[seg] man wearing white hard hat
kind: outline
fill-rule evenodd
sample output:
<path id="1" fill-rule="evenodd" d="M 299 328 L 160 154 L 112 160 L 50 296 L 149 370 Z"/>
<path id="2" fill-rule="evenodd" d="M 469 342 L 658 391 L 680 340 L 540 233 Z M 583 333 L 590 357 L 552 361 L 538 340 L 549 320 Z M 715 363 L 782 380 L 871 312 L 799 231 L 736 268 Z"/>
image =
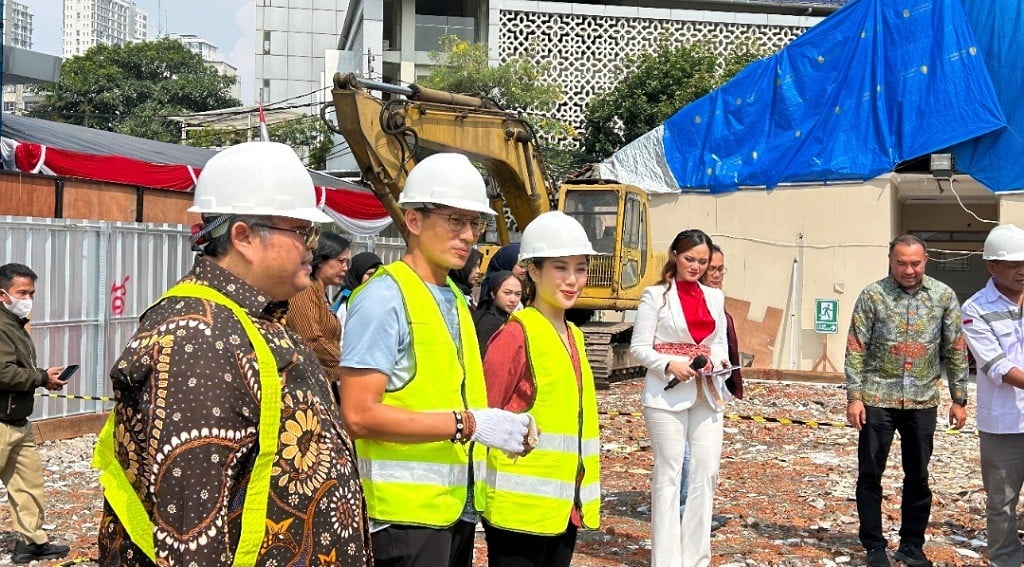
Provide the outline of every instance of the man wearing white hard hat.
<path id="1" fill-rule="evenodd" d="M 980 433 L 980 448 L 982 477 L 987 496 L 986 514 L 990 565 L 996 567 L 1019 567 L 1024 559 L 1024 549 L 1018 536 L 1016 510 L 1024 477 L 1024 321 L 1020 315 L 1024 298 L 1024 230 L 1014 225 L 1000 225 L 990 231 L 983 248 L 983 255 L 990 278 L 985 287 L 964 303 L 962 310 L 964 335 L 977 363 L 977 427 Z"/>
<path id="2" fill-rule="evenodd" d="M 479 348 L 467 300 L 448 277 L 449 270 L 463 268 L 491 213 L 482 176 L 465 156 L 443 152 L 421 160 L 410 172 L 399 200 L 408 230 L 408 246 L 403 258 L 379 269 L 374 277 L 350 297 L 341 364 L 341 407 L 347 429 L 354 435 L 371 526 L 376 567 L 470 567 L 472 560 L 475 523 L 484 501 L 485 446 L 516 454 L 525 452 L 531 416 L 488 408 Z"/>
<path id="3" fill-rule="evenodd" d="M 342 425 L 328 381 L 314 353 L 285 324 L 288 299 L 310 285 L 310 263 L 320 224 L 331 220 L 316 207 L 312 180 L 291 148 L 278 143 L 258 142 L 230 147 L 210 159 L 198 179 L 192 212 L 202 214 L 202 224 L 195 226 L 193 240 L 201 252 L 190 272 L 147 310 L 110 374 L 117 403 L 98 440 L 93 463 L 100 470 L 105 502 L 99 537 L 100 565 L 310 565 L 329 557 L 340 566 L 367 567 L 373 563 L 353 445 Z"/>

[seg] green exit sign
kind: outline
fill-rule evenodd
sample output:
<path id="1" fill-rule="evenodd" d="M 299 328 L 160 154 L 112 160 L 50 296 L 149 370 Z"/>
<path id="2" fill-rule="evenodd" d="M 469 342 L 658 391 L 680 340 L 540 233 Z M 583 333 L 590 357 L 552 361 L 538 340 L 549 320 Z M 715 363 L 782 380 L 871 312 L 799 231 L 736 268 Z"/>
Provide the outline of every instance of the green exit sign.
<path id="1" fill-rule="evenodd" d="M 815 299 L 815 332 L 827 334 L 838 334 L 838 300 L 830 299 Z"/>

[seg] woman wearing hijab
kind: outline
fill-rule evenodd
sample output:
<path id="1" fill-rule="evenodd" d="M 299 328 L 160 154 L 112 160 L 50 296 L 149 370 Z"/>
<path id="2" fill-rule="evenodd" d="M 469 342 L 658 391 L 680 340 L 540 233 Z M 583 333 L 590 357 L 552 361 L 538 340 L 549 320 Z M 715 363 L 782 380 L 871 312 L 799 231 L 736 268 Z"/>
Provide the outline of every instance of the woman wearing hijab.
<path id="1" fill-rule="evenodd" d="M 449 276 L 466 298 L 471 310 L 475 311 L 477 307 L 477 302 L 472 293 L 474 287 L 479 283 L 481 274 L 480 268 L 483 257 L 481 253 L 475 248 L 471 248 L 465 265 L 459 269 L 453 269 L 449 271 Z"/>
<path id="2" fill-rule="evenodd" d="M 371 252 L 363 252 L 352 257 L 349 269 L 342 280 L 340 286 L 340 290 L 335 300 L 333 308 L 341 325 L 343 334 L 346 317 L 348 299 L 354 289 L 369 279 L 382 264 L 382 260 L 375 254 Z"/>
<path id="3" fill-rule="evenodd" d="M 510 271 L 501 271 L 494 274 L 491 281 L 493 285 L 489 289 L 490 297 L 482 297 L 473 318 L 482 357 L 486 354 L 487 345 L 490 339 L 507 321 L 512 312 L 521 304 L 522 294 L 522 282 Z"/>
<path id="4" fill-rule="evenodd" d="M 499 249 L 491 259 L 488 265 L 488 268 L 481 285 L 480 294 L 481 302 L 485 301 L 489 296 L 490 290 L 489 291 L 490 283 L 495 274 L 501 271 L 510 271 L 521 281 L 525 281 L 525 270 L 518 262 L 520 247 L 520 243 L 511 243 Z"/>

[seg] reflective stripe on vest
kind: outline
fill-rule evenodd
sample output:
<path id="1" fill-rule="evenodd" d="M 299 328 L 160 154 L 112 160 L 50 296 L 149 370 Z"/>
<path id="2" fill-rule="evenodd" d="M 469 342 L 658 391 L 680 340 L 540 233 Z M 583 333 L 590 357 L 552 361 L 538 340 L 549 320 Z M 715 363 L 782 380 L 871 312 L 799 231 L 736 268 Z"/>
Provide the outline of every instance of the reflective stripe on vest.
<path id="1" fill-rule="evenodd" d="M 536 398 L 530 411 L 541 431 L 537 446 L 528 456 L 511 459 L 500 451 L 488 451 L 487 494 L 484 516 L 492 525 L 513 531 L 543 535 L 556 535 L 565 532 L 574 505 L 581 507 L 583 527 L 598 528 L 600 512 L 599 455 L 600 450 L 596 396 L 591 368 L 585 354 L 583 334 L 573 325 L 568 326 L 579 355 L 582 377 L 582 391 L 578 387 L 568 349 L 552 324 L 533 307 L 512 313 L 512 317 L 524 328 L 527 357 L 536 388 Z M 584 471 L 581 483 L 577 486 L 579 467 Z"/>
<path id="2" fill-rule="evenodd" d="M 474 443 L 465 445 L 444 441 L 428 443 L 398 443 L 358 438 L 355 444 L 369 517 L 377 522 L 445 528 L 458 520 L 465 506 L 471 458 L 474 465 L 474 507 L 479 511 L 483 506 L 485 449 Z M 381 403 L 414 411 L 450 412 L 454 410 L 486 408 L 487 404 L 481 359 L 470 312 L 464 296 L 449 280 L 448 285 L 455 295 L 460 329 L 461 359 L 436 300 L 425 282 L 404 262 L 398 261 L 379 269 L 374 277 L 389 277 L 398 284 L 408 322 L 415 369 L 411 379 L 400 389 L 385 391 Z M 358 302 L 360 294 L 357 289 L 350 302 Z"/>
<path id="3" fill-rule="evenodd" d="M 276 361 L 268 345 L 243 308 L 222 293 L 207 286 L 193 283 L 180 283 L 167 291 L 156 303 L 172 297 L 198 298 L 218 304 L 231 310 L 241 324 L 255 352 L 260 375 L 261 399 L 259 423 L 259 449 L 248 484 L 242 512 L 241 532 L 233 563 L 236 567 L 255 565 L 264 537 L 272 467 L 277 450 L 281 408 L 281 384 Z M 99 481 L 103 487 L 104 495 L 132 542 L 155 564 L 154 524 L 116 456 L 115 439 L 115 411 L 111 413 L 99 436 L 91 465 L 100 471 Z"/>

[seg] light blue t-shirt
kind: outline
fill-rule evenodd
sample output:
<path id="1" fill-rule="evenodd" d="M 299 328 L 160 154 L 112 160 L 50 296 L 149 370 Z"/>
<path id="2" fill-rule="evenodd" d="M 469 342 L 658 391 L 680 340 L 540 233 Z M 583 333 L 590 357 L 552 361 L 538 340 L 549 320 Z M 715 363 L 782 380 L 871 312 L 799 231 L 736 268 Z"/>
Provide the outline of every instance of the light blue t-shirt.
<path id="1" fill-rule="evenodd" d="M 412 351 L 409 323 L 398 284 L 391 277 L 382 276 L 371 279 L 348 305 L 340 367 L 377 370 L 388 376 L 387 391 L 395 391 L 405 386 L 415 373 L 415 362 Z M 456 296 L 449 287 L 426 284 L 439 307 L 455 344 L 461 348 L 459 323 L 456 308 Z"/>
<path id="2" fill-rule="evenodd" d="M 340 366 L 352 368 L 377 370 L 388 376 L 387 391 L 395 391 L 405 386 L 415 373 L 415 363 L 410 340 L 409 323 L 404 306 L 404 301 L 397 283 L 389 276 L 380 276 L 370 280 L 348 304 Z M 460 330 L 456 305 L 457 298 L 449 286 L 439 286 L 427 284 L 439 308 L 454 342 L 461 352 Z M 477 518 L 473 505 L 473 487 L 470 481 L 466 504 L 460 519 L 474 524 Z M 391 525 L 370 520 L 370 532 L 376 532 Z"/>

